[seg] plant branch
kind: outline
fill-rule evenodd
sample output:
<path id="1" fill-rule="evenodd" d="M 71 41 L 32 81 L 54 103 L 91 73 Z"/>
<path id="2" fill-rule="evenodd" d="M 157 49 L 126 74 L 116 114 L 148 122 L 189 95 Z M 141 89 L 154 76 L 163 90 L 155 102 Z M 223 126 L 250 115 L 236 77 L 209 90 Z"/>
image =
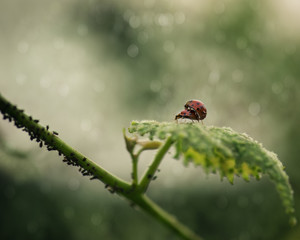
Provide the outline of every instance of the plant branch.
<path id="1" fill-rule="evenodd" d="M 70 165 L 79 167 L 79 171 L 85 176 L 91 176 L 91 179 L 98 179 L 104 183 L 105 183 L 111 192 L 115 192 L 130 200 L 156 219 L 164 224 L 184 239 L 191 240 L 202 240 L 198 236 L 181 223 L 173 216 L 169 214 L 162 209 L 145 196 L 144 193 L 147 189 L 150 182 L 161 161 L 173 142 L 170 136 L 161 147 L 161 142 L 155 141 L 150 141 L 140 144 L 143 146 L 136 154 L 132 153 L 136 144 L 136 139 L 125 138 L 127 148 L 130 153 L 133 160 L 133 184 L 131 185 L 115 176 L 103 168 L 68 145 L 58 137 L 58 133 L 54 131 L 49 131 L 49 126 L 45 127 L 39 124 L 39 120 L 34 119 L 26 114 L 8 101 L 0 94 L 0 110 L 3 115 L 3 118 L 14 122 L 16 127 L 22 129 L 29 134 L 31 140 L 35 140 L 39 143 L 40 147 L 46 146 L 49 151 L 57 151 L 59 155 L 63 155 L 64 157 L 63 161 Z M 150 167 L 149 167 L 141 181 L 140 185 L 136 188 L 134 184 L 137 183 L 137 168 L 138 158 L 141 152 L 148 149 L 155 149 L 159 148 L 159 149 Z"/>
<path id="2" fill-rule="evenodd" d="M 11 122 L 13 120 L 17 128 L 21 128 L 29 134 L 31 140 L 36 140 L 40 144 L 40 148 L 41 147 L 46 144 L 48 151 L 57 150 L 59 155 L 63 155 L 64 157 L 63 161 L 70 165 L 76 166 L 80 167 L 80 172 L 85 176 L 92 176 L 91 179 L 98 179 L 104 183 L 112 191 L 122 194 L 128 191 L 131 191 L 131 186 L 126 182 L 113 175 L 79 152 L 75 150 L 58 137 L 58 133 L 54 131 L 50 132 L 48 125 L 46 128 L 39 124 L 39 120 L 36 120 L 29 116 L 24 113 L 23 110 L 18 109 L 17 106 L 13 105 L 8 101 L 0 94 L 0 110 L 3 115 L 3 119 L 7 119 Z"/>
<path id="3" fill-rule="evenodd" d="M 138 186 L 140 191 L 144 193 L 147 189 L 150 183 L 153 178 L 155 173 L 163 158 L 166 153 L 169 149 L 173 143 L 171 136 L 169 137 L 168 137 L 164 144 L 160 147 L 153 161 L 147 170 L 144 174 Z"/>
<path id="4" fill-rule="evenodd" d="M 132 185 L 136 186 L 138 183 L 138 155 L 136 154 L 130 153 L 132 160 Z"/>
<path id="5" fill-rule="evenodd" d="M 177 220 L 174 216 L 170 214 L 165 211 L 152 201 L 146 195 L 142 194 L 143 195 L 139 195 L 135 198 L 133 200 L 136 204 L 146 212 L 148 213 L 172 230 L 184 239 L 189 240 L 203 240 L 202 238 L 198 236 L 192 231 L 184 225 Z"/>

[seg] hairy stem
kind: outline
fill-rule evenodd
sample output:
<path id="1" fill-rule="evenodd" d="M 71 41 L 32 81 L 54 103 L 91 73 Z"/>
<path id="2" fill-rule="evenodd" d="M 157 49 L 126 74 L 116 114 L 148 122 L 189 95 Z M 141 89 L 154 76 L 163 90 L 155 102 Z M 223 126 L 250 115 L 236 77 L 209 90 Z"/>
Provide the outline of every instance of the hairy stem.
<path id="1" fill-rule="evenodd" d="M 113 175 L 82 154 L 71 147 L 58 137 L 56 131 L 50 132 L 48 127 L 44 127 L 38 123 L 39 121 L 34 119 L 30 116 L 26 115 L 23 111 L 19 109 L 8 101 L 0 94 L 0 110 L 3 115 L 3 119 L 7 119 L 10 121 L 14 121 L 16 127 L 21 128 L 29 134 L 31 140 L 35 140 L 39 143 L 41 147 L 45 145 L 49 151 L 56 150 L 59 155 L 63 155 L 65 157 L 63 161 L 69 165 L 78 166 L 82 174 L 87 176 L 91 176 L 98 179 L 108 186 L 109 186 L 111 190 L 121 194 L 131 190 L 131 186 L 126 182 Z"/>
<path id="2" fill-rule="evenodd" d="M 144 174 L 139 185 L 139 188 L 141 192 L 146 192 L 147 189 L 151 181 L 152 180 L 157 169 L 166 153 L 169 149 L 173 143 L 171 136 L 169 137 L 168 137 L 164 144 L 160 147 L 153 161 L 147 170 Z"/>
<path id="3" fill-rule="evenodd" d="M 147 197 L 147 196 L 143 194 L 138 196 L 133 199 L 133 200 L 138 206 L 146 212 L 151 215 L 176 233 L 184 239 L 189 240 L 203 240 L 202 238 L 198 236 L 192 231 L 184 225 L 177 220 L 174 216 L 168 213 L 161 208 Z"/>
<path id="4" fill-rule="evenodd" d="M 46 146 L 49 151 L 56 150 L 59 155 L 63 155 L 64 157 L 63 161 L 70 165 L 79 167 L 79 170 L 83 175 L 92 176 L 92 179 L 98 179 L 104 183 L 111 191 L 119 194 L 130 200 L 156 219 L 164 224 L 184 239 L 191 240 L 202 240 L 190 230 L 182 224 L 173 216 L 163 210 L 144 195 L 153 176 L 164 156 L 173 143 L 173 142 L 170 136 L 159 149 L 151 165 L 146 172 L 139 185 L 137 185 L 137 169 L 138 157 L 143 150 L 150 149 L 156 149 L 162 144 L 159 142 L 151 142 L 146 144 L 137 154 L 133 154 L 134 147 L 136 143 L 135 139 L 130 139 L 125 137 L 127 148 L 131 154 L 133 161 L 133 181 L 132 185 L 120 179 L 109 172 L 65 143 L 65 142 L 58 137 L 58 133 L 54 131 L 49 131 L 49 127 L 44 127 L 38 123 L 39 121 L 26 114 L 8 101 L 0 94 L 0 110 L 3 115 L 3 118 L 14 122 L 16 127 L 22 129 L 29 134 L 31 140 L 35 140 L 39 143 L 40 147 Z"/>
<path id="5" fill-rule="evenodd" d="M 131 153 L 130 156 L 131 154 L 132 162 L 132 185 L 136 186 L 138 183 L 138 155 Z"/>

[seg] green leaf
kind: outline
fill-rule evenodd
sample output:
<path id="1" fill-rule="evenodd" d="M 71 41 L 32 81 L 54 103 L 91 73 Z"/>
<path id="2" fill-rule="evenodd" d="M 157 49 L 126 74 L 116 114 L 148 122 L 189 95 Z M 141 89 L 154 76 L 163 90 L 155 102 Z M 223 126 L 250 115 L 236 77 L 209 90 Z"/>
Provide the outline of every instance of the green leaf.
<path id="1" fill-rule="evenodd" d="M 133 121 L 129 129 L 129 133 L 136 133 L 143 137 L 147 133 L 150 140 L 157 138 L 162 140 L 171 135 L 174 142 L 175 150 L 174 158 L 178 159 L 183 156 L 185 166 L 192 162 L 196 166 L 200 166 L 208 173 L 219 173 L 221 178 L 226 177 L 230 183 L 233 183 L 235 175 L 240 176 L 248 182 L 252 176 L 259 180 L 262 174 L 267 174 L 275 184 L 287 213 L 291 215 L 291 222 L 293 225 L 297 222 L 294 216 L 294 206 L 293 191 L 290 185 L 288 177 L 284 170 L 282 163 L 278 159 L 276 154 L 265 149 L 261 144 L 254 140 L 246 134 L 237 133 L 230 128 L 221 127 L 204 126 L 198 123 L 176 123 L 164 122 L 160 123 L 155 121 Z"/>

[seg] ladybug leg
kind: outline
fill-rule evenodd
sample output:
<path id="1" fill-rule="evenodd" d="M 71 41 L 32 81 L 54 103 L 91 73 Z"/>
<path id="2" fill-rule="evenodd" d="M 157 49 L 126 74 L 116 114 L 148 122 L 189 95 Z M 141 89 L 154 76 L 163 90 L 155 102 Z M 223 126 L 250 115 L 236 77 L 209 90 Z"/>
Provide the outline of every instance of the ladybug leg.
<path id="1" fill-rule="evenodd" d="M 201 121 L 202 125 L 204 125 L 202 119 Z"/>

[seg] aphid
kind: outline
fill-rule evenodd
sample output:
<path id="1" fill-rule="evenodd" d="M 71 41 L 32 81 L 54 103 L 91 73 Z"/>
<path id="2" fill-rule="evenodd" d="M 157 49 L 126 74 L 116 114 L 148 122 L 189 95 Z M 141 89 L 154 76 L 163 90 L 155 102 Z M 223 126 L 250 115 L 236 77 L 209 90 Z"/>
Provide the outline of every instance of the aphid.
<path id="1" fill-rule="evenodd" d="M 40 121 L 36 119 L 36 120 L 33 121 L 36 123 L 38 123 Z"/>
<path id="2" fill-rule="evenodd" d="M 39 145 L 40 147 L 41 149 L 43 145 L 43 144 L 42 140 Z"/>
<path id="3" fill-rule="evenodd" d="M 115 189 L 111 187 L 108 187 L 108 191 L 113 194 L 115 193 Z"/>
<path id="4" fill-rule="evenodd" d="M 55 131 L 53 131 L 54 136 L 55 135 L 57 135 L 59 134 Z"/>
<path id="5" fill-rule="evenodd" d="M 184 107 L 185 107 L 186 110 L 191 110 L 195 111 L 195 115 L 196 114 L 198 118 L 197 120 L 202 120 L 206 117 L 207 113 L 207 110 L 203 103 L 204 102 L 202 102 L 198 100 L 191 100 L 187 102 Z"/>
<path id="6" fill-rule="evenodd" d="M 49 126 L 47 124 L 46 128 L 48 132 L 49 129 Z"/>
<path id="7" fill-rule="evenodd" d="M 191 110 L 189 110 L 185 109 L 175 116 L 175 120 L 181 119 L 181 118 L 185 119 L 183 118 L 194 120 L 198 120 L 199 122 L 199 118 L 196 114 L 195 111 Z"/>
<path id="8" fill-rule="evenodd" d="M 87 176 L 92 175 L 89 171 L 85 170 L 81 171 L 81 172 L 83 176 Z"/>

